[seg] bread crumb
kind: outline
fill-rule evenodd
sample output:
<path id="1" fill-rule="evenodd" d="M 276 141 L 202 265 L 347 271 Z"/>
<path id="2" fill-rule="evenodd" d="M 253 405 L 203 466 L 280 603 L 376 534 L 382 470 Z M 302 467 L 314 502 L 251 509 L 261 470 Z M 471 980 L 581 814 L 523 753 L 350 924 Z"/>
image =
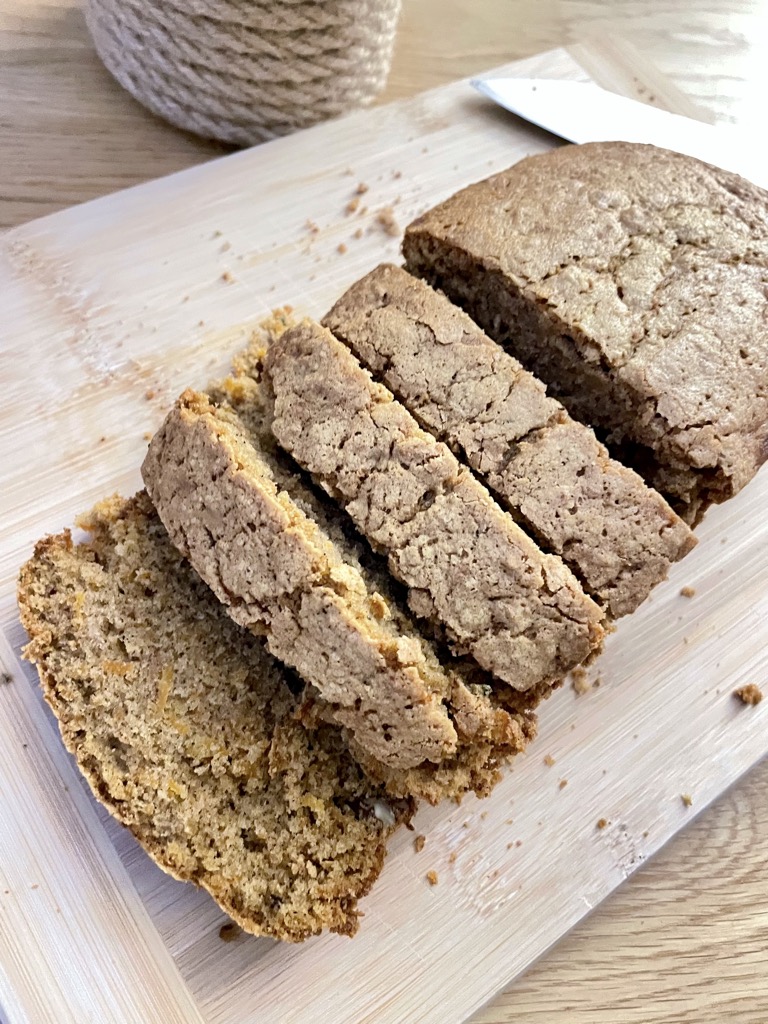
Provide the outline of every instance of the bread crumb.
<path id="1" fill-rule="evenodd" d="M 680 596 L 687 598 L 691 598 L 694 597 L 696 592 L 694 587 L 689 586 L 683 586 L 680 591 Z"/>
<path id="2" fill-rule="evenodd" d="M 392 237 L 400 236 L 400 229 L 396 220 L 391 206 L 384 208 L 377 213 L 376 218 L 376 222 L 382 227 L 386 234 Z"/>
<path id="3" fill-rule="evenodd" d="M 544 764 L 549 767 L 554 766 L 556 762 L 554 758 L 548 753 L 543 759 Z"/>
<path id="4" fill-rule="evenodd" d="M 223 925 L 219 930 L 219 936 L 222 941 L 227 942 L 231 942 L 235 940 L 242 931 L 242 928 L 234 922 L 230 922 Z"/>
<path id="5" fill-rule="evenodd" d="M 12 681 L 12 677 L 10 673 L 6 672 L 2 672 L 0 675 L 0 685 L 9 685 Z"/>
<path id="6" fill-rule="evenodd" d="M 148 442 L 152 440 L 153 434 L 151 431 L 146 431 L 143 435 L 143 439 Z"/>
<path id="7" fill-rule="evenodd" d="M 37 890 L 39 888 L 39 884 L 37 883 L 33 884 L 29 887 L 33 890 Z"/>
<path id="8" fill-rule="evenodd" d="M 358 239 L 362 238 L 364 233 L 362 228 L 358 228 L 353 234 L 353 238 Z"/>
<path id="9" fill-rule="evenodd" d="M 454 864 L 457 858 L 457 854 L 456 852 L 452 852 L 449 857 L 448 859 L 448 863 L 450 864 Z"/>
<path id="10" fill-rule="evenodd" d="M 558 788 L 561 790 L 563 789 L 567 786 L 568 782 L 569 781 L 565 778 L 564 778 L 560 780 Z"/>
<path id="11" fill-rule="evenodd" d="M 470 822 L 466 821 L 462 823 L 462 828 L 467 829 L 469 828 L 469 823 Z"/>
<path id="12" fill-rule="evenodd" d="M 225 241 L 222 246 L 221 246 L 219 251 L 222 253 L 229 251 L 232 247 L 230 242 L 229 241 Z"/>
<path id="13" fill-rule="evenodd" d="M 510 818 L 505 820 L 505 824 L 510 825 L 514 824 L 514 820 Z"/>
<path id="14" fill-rule="evenodd" d="M 426 841 L 426 837 L 422 834 L 418 834 L 414 839 L 414 848 L 417 853 L 420 853 L 423 849 Z"/>
<path id="15" fill-rule="evenodd" d="M 574 692 L 578 695 L 582 695 L 586 693 L 591 689 L 591 685 L 588 679 L 586 670 L 582 666 L 578 666 L 571 671 L 571 685 Z"/>
<path id="16" fill-rule="evenodd" d="M 488 814 L 488 812 L 487 811 L 483 811 L 480 816 L 481 820 L 485 820 L 487 818 Z"/>
<path id="17" fill-rule="evenodd" d="M 259 322 L 259 326 L 266 334 L 270 342 L 279 337 L 283 332 L 294 324 L 293 311 L 293 307 L 289 305 L 273 308 L 270 315 Z"/>
<path id="18" fill-rule="evenodd" d="M 359 182 L 355 191 L 358 196 L 362 195 L 369 191 L 369 186 L 363 182 Z"/>
<path id="19" fill-rule="evenodd" d="M 402 176 L 402 171 L 398 170 L 392 172 L 392 177 L 395 179 L 400 179 Z"/>
<path id="20" fill-rule="evenodd" d="M 513 842 L 509 842 L 507 845 L 507 850 L 509 850 L 513 848 L 515 844 Z"/>
<path id="21" fill-rule="evenodd" d="M 221 274 L 221 280 L 227 283 L 234 283 L 235 279 L 231 271 L 227 270 Z"/>
<path id="22" fill-rule="evenodd" d="M 601 830 L 606 828 L 609 824 L 608 820 L 604 818 L 600 818 L 597 823 L 597 828 Z"/>
<path id="23" fill-rule="evenodd" d="M 354 197 L 346 204 L 345 211 L 346 215 L 351 215 L 356 212 L 360 205 L 360 197 Z"/>
<path id="24" fill-rule="evenodd" d="M 320 229 L 316 222 L 309 219 L 305 222 L 305 226 L 311 235 L 316 235 L 319 233 Z"/>
<path id="25" fill-rule="evenodd" d="M 515 846 L 518 848 L 522 846 L 523 845 L 523 841 L 520 839 L 518 839 L 517 841 L 516 839 Z"/>
<path id="26" fill-rule="evenodd" d="M 642 837 L 642 838 L 647 839 L 649 835 L 649 831 L 647 830 L 643 832 Z"/>
<path id="27" fill-rule="evenodd" d="M 426 877 L 427 880 L 431 886 L 436 886 L 438 883 L 438 876 L 436 871 L 432 870 L 427 872 Z"/>
<path id="28" fill-rule="evenodd" d="M 681 799 L 684 805 L 688 807 L 692 806 L 693 801 L 691 795 L 687 794 L 682 794 Z"/>
<path id="29" fill-rule="evenodd" d="M 347 248 L 346 244 L 342 243 L 340 243 L 337 247 L 337 251 L 338 253 L 343 255 L 347 252 Z"/>
<path id="30" fill-rule="evenodd" d="M 223 233 L 221 230 L 217 229 L 213 232 L 212 238 L 217 238 L 222 237 Z"/>
<path id="31" fill-rule="evenodd" d="M 145 393 L 145 398 L 148 402 L 152 400 L 156 397 L 157 392 L 153 389 L 148 389 Z"/>
<path id="32" fill-rule="evenodd" d="M 757 684 L 750 683 L 734 691 L 733 695 L 737 697 L 746 705 L 754 706 L 758 704 L 762 701 L 763 697 L 762 691 Z"/>

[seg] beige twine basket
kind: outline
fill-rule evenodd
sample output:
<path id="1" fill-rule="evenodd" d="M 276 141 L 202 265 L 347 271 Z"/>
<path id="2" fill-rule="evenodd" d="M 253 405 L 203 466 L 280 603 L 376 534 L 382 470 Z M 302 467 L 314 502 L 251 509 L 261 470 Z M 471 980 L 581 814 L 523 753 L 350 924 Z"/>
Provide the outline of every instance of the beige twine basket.
<path id="1" fill-rule="evenodd" d="M 97 50 L 107 69 L 136 99 L 169 122 L 202 136 L 247 146 L 302 128 L 369 103 L 383 89 L 389 69 L 400 0 L 86 0 L 86 19 Z"/>

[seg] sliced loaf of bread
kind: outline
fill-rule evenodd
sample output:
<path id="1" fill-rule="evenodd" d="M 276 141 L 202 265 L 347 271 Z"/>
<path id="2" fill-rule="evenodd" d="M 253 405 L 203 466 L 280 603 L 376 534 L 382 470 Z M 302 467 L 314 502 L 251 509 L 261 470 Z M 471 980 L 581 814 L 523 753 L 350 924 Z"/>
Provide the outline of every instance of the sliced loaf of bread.
<path id="1" fill-rule="evenodd" d="M 415 636 L 404 634 L 383 595 L 369 588 L 359 568 L 344 559 L 338 547 L 275 481 L 266 459 L 254 447 L 230 406 L 215 406 L 206 395 L 187 390 L 151 441 L 142 469 L 145 486 L 171 538 L 238 623 L 264 634 L 269 651 L 314 685 L 337 721 L 346 726 L 357 744 L 383 765 L 398 769 L 410 769 L 425 761 L 439 762 L 456 751 L 457 735 L 443 702 L 450 695 L 451 679 Z"/>
<path id="2" fill-rule="evenodd" d="M 692 532 L 657 492 L 647 486 L 639 475 L 611 458 L 590 427 L 573 420 L 557 400 L 547 395 L 544 385 L 483 332 L 463 311 L 425 282 L 392 265 L 381 265 L 350 287 L 323 321 L 346 344 L 379 381 L 392 390 L 425 429 L 460 453 L 488 483 L 500 500 L 545 549 L 562 556 L 590 594 L 615 618 L 633 612 L 666 575 L 670 566 L 696 544 Z"/>
<path id="3" fill-rule="evenodd" d="M 409 589 L 409 604 L 427 623 L 440 623 L 457 651 L 471 655 L 485 670 L 522 692 L 533 693 L 552 684 L 599 649 L 603 635 L 603 615 L 559 557 L 544 554 L 443 443 L 421 430 L 411 414 L 364 370 L 349 350 L 324 327 L 307 320 L 286 331 L 268 347 L 263 366 L 271 402 L 270 426 L 279 444 L 341 503 L 360 532 L 387 558 L 391 570 Z"/>

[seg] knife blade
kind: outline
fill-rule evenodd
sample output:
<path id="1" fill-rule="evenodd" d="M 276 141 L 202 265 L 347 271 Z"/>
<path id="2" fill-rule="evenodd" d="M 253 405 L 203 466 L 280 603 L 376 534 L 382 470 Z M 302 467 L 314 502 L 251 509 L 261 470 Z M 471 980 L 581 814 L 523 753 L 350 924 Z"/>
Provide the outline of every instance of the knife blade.
<path id="1" fill-rule="evenodd" d="M 653 144 L 698 158 L 742 175 L 764 187 L 768 186 L 768 161 L 760 158 L 745 132 L 729 125 L 712 126 L 608 91 L 593 83 L 527 78 L 472 79 L 471 84 L 481 93 L 522 118 L 562 138 L 573 142 L 622 141 Z"/>

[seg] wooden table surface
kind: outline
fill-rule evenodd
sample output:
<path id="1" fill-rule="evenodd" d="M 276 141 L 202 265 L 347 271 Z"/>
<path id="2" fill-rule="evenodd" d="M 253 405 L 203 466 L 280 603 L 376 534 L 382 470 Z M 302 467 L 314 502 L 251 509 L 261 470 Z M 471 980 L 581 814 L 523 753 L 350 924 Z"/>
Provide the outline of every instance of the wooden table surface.
<path id="1" fill-rule="evenodd" d="M 474 1024 L 709 1024 L 767 1024 L 768 1011 L 768 763 L 763 763 L 683 832 L 532 969 L 474 1017 Z M 763 131 L 768 72 L 768 0 L 601 0 L 405 0 L 391 78 L 383 100 L 400 97 L 500 63 L 599 34 L 632 47 L 649 59 L 712 119 L 730 120 Z M 0 0 L 0 229 L 186 167 L 224 152 L 224 147 L 194 139 L 154 119 L 122 92 L 102 69 L 90 46 L 79 3 L 71 0 Z"/>

